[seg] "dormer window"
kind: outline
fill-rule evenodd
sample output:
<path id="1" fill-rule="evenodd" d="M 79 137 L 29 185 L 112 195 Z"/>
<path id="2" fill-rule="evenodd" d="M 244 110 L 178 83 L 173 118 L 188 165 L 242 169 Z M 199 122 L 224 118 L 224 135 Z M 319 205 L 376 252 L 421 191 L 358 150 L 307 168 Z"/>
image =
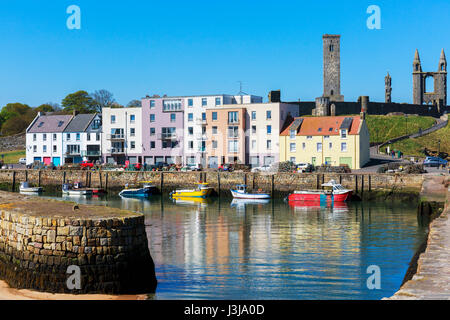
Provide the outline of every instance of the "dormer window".
<path id="1" fill-rule="evenodd" d="M 347 130 L 343 129 L 345 130 L 341 130 L 341 137 L 342 139 L 346 139 L 347 137 Z"/>

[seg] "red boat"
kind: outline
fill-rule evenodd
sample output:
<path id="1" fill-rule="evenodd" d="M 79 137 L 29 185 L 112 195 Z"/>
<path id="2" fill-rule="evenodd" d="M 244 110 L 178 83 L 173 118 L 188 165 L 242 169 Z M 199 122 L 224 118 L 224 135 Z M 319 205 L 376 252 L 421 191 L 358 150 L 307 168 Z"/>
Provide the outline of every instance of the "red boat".
<path id="1" fill-rule="evenodd" d="M 333 179 L 331 181 L 322 185 L 326 189 L 320 190 L 314 190 L 296 191 L 288 196 L 288 201 L 314 201 L 325 202 L 329 201 L 334 202 L 344 202 L 350 199 L 353 193 L 353 190 L 345 189 L 342 185 L 337 183 Z"/>

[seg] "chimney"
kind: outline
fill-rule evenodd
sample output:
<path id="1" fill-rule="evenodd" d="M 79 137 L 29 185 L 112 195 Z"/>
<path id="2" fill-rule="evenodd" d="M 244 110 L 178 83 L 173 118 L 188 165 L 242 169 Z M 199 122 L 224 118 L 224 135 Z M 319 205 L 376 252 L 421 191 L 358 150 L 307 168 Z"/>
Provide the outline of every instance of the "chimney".
<path id="1" fill-rule="evenodd" d="M 269 94 L 268 99 L 269 97 L 269 102 L 273 103 L 277 102 L 281 102 L 281 91 L 279 90 L 275 91 L 270 91 Z"/>

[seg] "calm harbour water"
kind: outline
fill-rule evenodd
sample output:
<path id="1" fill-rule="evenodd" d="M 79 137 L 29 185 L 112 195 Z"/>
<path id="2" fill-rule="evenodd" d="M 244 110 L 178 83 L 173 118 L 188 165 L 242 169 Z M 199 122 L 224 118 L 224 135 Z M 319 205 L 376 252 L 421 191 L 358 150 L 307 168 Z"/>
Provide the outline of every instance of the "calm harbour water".
<path id="1" fill-rule="evenodd" d="M 151 254 L 155 262 L 158 287 L 154 299 L 307 299 L 379 299 L 390 296 L 400 287 L 410 261 L 417 249 L 426 237 L 427 227 L 417 221 L 416 204 L 395 202 L 360 202 L 331 207 L 323 206 L 293 206 L 281 200 L 270 201 L 266 203 L 242 203 L 223 198 L 204 202 L 184 201 L 176 203 L 169 199 L 156 196 L 149 200 L 127 199 L 112 196 L 105 199 L 91 199 L 69 198 L 82 203 L 117 207 L 144 213 L 146 217 L 146 226 Z M 367 289 L 367 267 L 377 265 L 381 270 L 381 290 L 371 290 Z"/>

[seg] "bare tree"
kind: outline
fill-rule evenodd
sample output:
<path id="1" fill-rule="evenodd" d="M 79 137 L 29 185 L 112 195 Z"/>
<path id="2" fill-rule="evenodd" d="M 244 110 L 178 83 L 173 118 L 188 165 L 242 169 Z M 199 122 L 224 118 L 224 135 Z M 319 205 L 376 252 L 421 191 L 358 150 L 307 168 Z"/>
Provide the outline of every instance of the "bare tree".
<path id="1" fill-rule="evenodd" d="M 95 108 L 98 113 L 101 113 L 103 108 L 106 107 L 110 107 L 116 102 L 114 98 L 112 93 L 104 89 L 100 90 L 98 90 L 91 94 L 91 96 L 94 100 Z"/>
<path id="2" fill-rule="evenodd" d="M 140 100 L 133 100 L 129 102 L 127 106 L 128 107 L 142 107 L 142 104 Z"/>

